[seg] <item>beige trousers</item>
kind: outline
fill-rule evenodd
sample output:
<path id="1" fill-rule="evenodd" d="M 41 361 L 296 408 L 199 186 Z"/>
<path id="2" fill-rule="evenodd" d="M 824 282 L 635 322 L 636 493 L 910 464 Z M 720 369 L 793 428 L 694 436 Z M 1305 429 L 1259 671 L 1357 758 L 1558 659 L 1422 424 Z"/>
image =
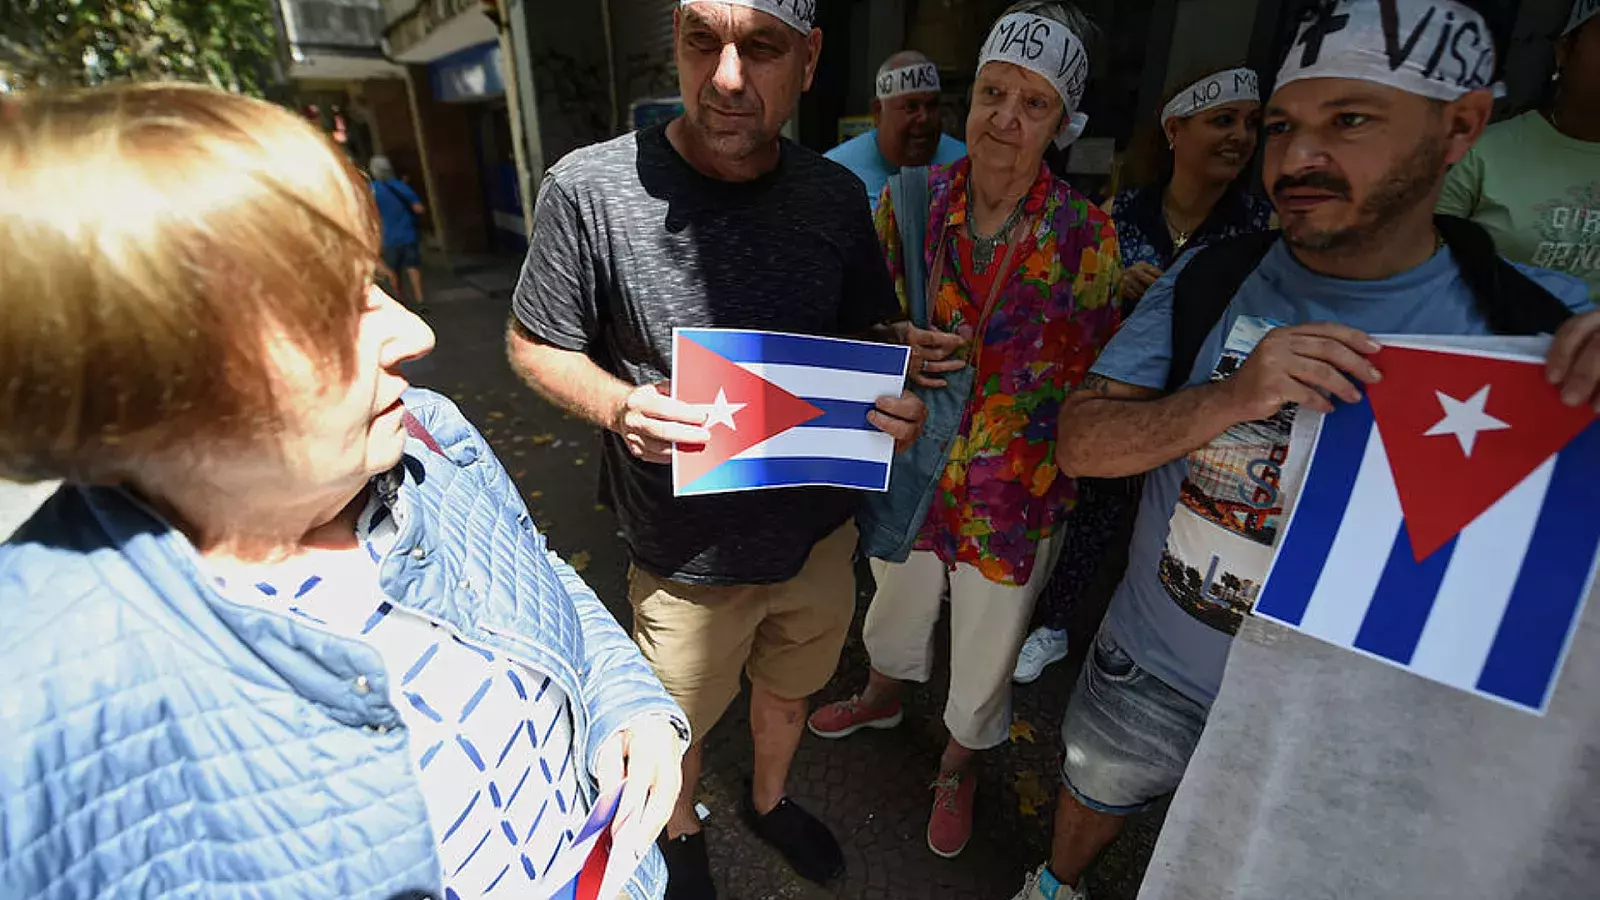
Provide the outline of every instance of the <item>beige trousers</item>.
<path id="1" fill-rule="evenodd" d="M 934 632 L 941 614 L 941 602 L 948 592 L 951 612 L 951 680 L 943 718 L 952 737 L 966 749 L 987 750 L 1009 740 L 1011 720 L 1011 679 L 1037 598 L 1053 570 L 1061 533 L 1059 529 L 1036 550 L 1035 565 L 1026 586 L 1006 586 L 987 580 L 976 567 L 961 563 L 949 570 L 933 552 L 914 551 L 905 563 L 870 561 L 878 587 L 866 617 L 863 637 L 873 668 L 887 676 L 903 681 L 926 682 L 931 676 Z"/>

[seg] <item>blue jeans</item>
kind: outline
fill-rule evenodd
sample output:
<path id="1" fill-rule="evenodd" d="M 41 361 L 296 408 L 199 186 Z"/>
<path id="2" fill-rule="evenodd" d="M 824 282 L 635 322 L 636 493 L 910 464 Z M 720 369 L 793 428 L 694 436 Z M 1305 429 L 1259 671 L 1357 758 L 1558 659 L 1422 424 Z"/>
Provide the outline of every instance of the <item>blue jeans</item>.
<path id="1" fill-rule="evenodd" d="M 1062 727 L 1064 754 L 1062 773 L 1066 788 L 1086 807 L 1118 815 L 1138 812 L 1177 788 L 1205 724 L 1208 710 L 1141 668 L 1101 626 L 1071 697 Z"/>

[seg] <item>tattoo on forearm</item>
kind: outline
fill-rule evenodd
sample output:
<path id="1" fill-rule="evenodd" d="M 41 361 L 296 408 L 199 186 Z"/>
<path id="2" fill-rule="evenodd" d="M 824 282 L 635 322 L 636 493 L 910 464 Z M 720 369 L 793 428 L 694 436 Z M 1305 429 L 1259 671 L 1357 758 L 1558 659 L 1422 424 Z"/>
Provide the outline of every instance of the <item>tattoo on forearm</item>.
<path id="1" fill-rule="evenodd" d="M 1085 376 L 1078 387 L 1078 391 L 1099 394 L 1105 394 L 1109 392 L 1111 380 L 1101 375 L 1091 372 Z"/>

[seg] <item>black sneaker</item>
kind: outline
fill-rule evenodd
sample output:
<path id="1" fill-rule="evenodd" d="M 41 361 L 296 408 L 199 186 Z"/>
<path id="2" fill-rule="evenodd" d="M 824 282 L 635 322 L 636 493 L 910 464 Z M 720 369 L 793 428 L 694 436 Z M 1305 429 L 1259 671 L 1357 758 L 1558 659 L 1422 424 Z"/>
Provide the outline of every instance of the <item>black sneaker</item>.
<path id="1" fill-rule="evenodd" d="M 757 815 L 747 787 L 744 797 L 744 814 L 748 823 L 758 836 L 779 851 L 797 873 L 811 882 L 823 884 L 842 875 L 845 869 L 845 860 L 839 844 L 826 825 L 785 796 L 772 811 L 764 815 Z"/>
<path id="2" fill-rule="evenodd" d="M 664 857 L 668 872 L 665 900 L 716 900 L 717 894 L 711 870 L 703 831 L 670 839 L 663 836 L 658 843 Z"/>

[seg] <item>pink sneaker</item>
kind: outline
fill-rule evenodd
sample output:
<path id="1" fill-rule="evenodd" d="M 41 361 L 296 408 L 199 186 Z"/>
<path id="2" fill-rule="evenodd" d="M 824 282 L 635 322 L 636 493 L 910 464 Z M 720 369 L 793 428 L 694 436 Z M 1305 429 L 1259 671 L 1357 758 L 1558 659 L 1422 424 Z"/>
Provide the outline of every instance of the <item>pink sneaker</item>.
<path id="1" fill-rule="evenodd" d="M 949 859 L 961 854 L 971 836 L 976 782 L 974 777 L 957 773 L 949 773 L 941 776 L 931 785 L 935 793 L 933 807 L 927 831 L 927 840 L 930 850 L 938 856 Z"/>
<path id="2" fill-rule="evenodd" d="M 869 708 L 861 703 L 859 697 L 822 706 L 814 712 L 808 720 L 808 728 L 813 734 L 826 739 L 837 739 L 845 737 L 863 729 L 890 729 L 899 725 L 903 717 L 901 706 L 898 702 L 891 708 L 885 709 Z"/>

